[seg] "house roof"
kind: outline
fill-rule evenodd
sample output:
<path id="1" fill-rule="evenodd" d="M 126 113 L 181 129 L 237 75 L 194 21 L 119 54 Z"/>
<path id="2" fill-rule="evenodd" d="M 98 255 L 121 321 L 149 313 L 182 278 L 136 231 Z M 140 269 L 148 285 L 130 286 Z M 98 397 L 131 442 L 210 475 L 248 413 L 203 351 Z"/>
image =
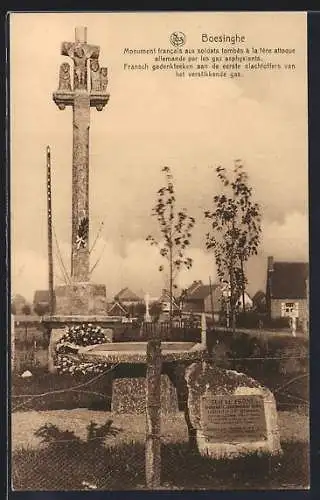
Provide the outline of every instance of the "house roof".
<path id="1" fill-rule="evenodd" d="M 124 305 L 117 301 L 115 301 L 110 307 L 108 310 L 108 314 L 111 314 L 109 313 L 113 312 L 118 309 L 119 310 L 126 314 L 128 313 L 128 311 L 126 307 Z"/>
<path id="2" fill-rule="evenodd" d="M 256 292 L 252 298 L 252 300 L 253 304 L 257 305 L 262 304 L 266 304 L 266 294 L 262 291 L 260 290 Z"/>
<path id="3" fill-rule="evenodd" d="M 195 292 L 195 290 L 203 286 L 203 282 L 200 280 L 195 280 L 186 290 L 187 295 L 189 295 Z"/>
<path id="4" fill-rule="evenodd" d="M 164 303 L 170 303 L 170 294 L 168 290 L 164 289 L 162 291 L 161 297 L 159 298 L 159 302 L 163 304 Z M 172 296 L 172 304 L 174 309 L 179 309 L 179 306 L 177 302 L 177 298 L 174 296 Z"/>
<path id="5" fill-rule="evenodd" d="M 120 301 L 137 301 L 137 302 L 142 300 L 138 295 L 133 292 L 127 287 L 122 289 L 121 289 L 119 293 L 115 295 L 115 300 Z"/>
<path id="6" fill-rule="evenodd" d="M 307 295 L 307 289 L 306 280 L 308 279 L 309 269 L 308 264 L 303 262 L 273 262 L 273 271 L 270 272 L 270 280 L 271 298 L 284 299 L 305 299 Z"/>
<path id="7" fill-rule="evenodd" d="M 193 291 L 189 292 L 189 288 L 187 292 L 186 300 L 202 300 L 206 298 L 210 295 L 210 285 L 205 285 L 201 284 L 200 286 L 196 287 Z M 217 287 L 218 289 L 218 285 L 212 285 L 211 288 L 213 292 Z"/>
<path id="8" fill-rule="evenodd" d="M 33 302 L 35 303 L 46 302 L 44 303 L 49 303 L 49 291 L 47 290 L 36 290 L 34 294 L 34 298 Z"/>

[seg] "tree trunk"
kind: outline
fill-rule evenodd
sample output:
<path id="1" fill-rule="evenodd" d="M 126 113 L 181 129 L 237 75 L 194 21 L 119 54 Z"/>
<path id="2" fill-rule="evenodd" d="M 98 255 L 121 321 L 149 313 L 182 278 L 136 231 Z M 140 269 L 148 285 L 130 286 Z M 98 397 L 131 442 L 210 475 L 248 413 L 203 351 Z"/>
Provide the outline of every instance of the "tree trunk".
<path id="1" fill-rule="evenodd" d="M 243 259 L 241 256 L 241 264 L 242 282 L 242 293 L 243 309 L 244 317 L 246 313 L 245 300 L 245 288 L 244 271 L 243 263 Z"/>
<path id="2" fill-rule="evenodd" d="M 173 258 L 172 245 L 172 241 L 170 245 L 169 256 L 170 261 L 169 278 L 169 292 L 170 296 L 169 313 L 169 319 L 170 337 L 172 340 L 172 334 L 173 314 L 173 264 Z"/>

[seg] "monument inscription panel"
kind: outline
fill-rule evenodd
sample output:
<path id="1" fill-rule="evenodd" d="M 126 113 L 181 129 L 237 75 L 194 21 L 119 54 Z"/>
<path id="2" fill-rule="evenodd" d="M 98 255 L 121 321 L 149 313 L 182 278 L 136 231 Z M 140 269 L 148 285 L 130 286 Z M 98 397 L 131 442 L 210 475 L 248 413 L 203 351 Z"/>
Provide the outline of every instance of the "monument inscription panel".
<path id="1" fill-rule="evenodd" d="M 203 396 L 200 403 L 201 409 L 201 415 L 202 429 L 206 437 L 209 442 L 244 442 L 265 440 L 267 432 L 263 397 L 258 396 L 232 395 L 218 395 L 214 396 Z"/>

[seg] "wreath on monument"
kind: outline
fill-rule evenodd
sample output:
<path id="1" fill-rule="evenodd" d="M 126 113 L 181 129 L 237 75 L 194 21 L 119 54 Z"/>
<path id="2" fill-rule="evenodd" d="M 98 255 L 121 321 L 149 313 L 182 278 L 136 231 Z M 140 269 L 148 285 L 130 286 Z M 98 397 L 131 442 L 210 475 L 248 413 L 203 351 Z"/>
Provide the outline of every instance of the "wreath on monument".
<path id="1" fill-rule="evenodd" d="M 103 329 L 99 326 L 95 326 L 91 324 L 83 324 L 81 325 L 66 327 L 65 332 L 56 344 L 55 349 L 55 364 L 59 374 L 68 373 L 74 375 L 99 374 L 107 369 L 109 363 L 82 362 L 77 355 L 80 347 L 83 347 L 111 342 L 104 334 Z"/>

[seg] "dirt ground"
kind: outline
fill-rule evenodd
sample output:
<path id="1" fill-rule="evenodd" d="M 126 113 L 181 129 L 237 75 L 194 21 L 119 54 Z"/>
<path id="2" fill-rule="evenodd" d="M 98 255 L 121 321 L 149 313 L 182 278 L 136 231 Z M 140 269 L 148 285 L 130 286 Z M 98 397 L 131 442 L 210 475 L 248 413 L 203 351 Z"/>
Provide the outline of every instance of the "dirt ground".
<path id="1" fill-rule="evenodd" d="M 113 414 L 108 412 L 87 410 L 82 408 L 70 410 L 16 412 L 12 414 L 11 423 L 12 449 L 23 447 L 37 447 L 40 443 L 40 439 L 34 436 L 34 432 L 46 423 L 54 424 L 62 430 L 71 430 L 84 440 L 86 436 L 86 426 L 92 421 L 100 425 L 111 419 L 115 427 L 122 429 L 116 437 L 108 438 L 108 444 L 115 444 L 119 442 L 130 442 L 134 441 L 143 442 L 145 437 L 145 419 L 144 415 L 126 414 Z M 307 415 L 295 412 L 282 411 L 278 413 L 281 441 L 285 442 L 292 441 L 309 442 L 309 419 Z M 162 429 L 163 443 L 173 443 L 187 441 L 187 429 L 183 413 L 164 415 L 162 419 Z"/>

